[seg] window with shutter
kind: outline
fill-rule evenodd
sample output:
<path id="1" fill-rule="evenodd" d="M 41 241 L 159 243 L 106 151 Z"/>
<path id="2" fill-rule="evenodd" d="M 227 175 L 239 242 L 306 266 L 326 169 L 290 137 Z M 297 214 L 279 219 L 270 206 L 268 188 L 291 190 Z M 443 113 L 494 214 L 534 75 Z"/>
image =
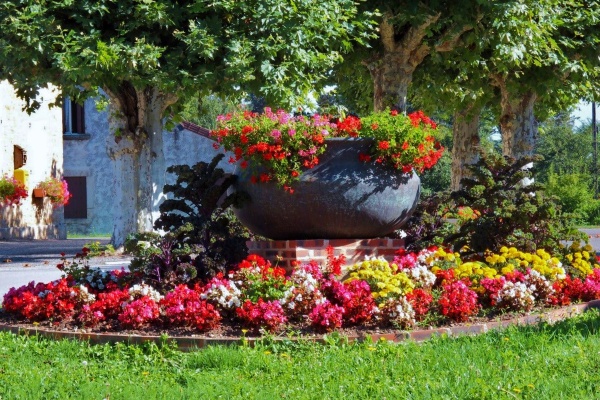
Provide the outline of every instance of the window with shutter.
<path id="1" fill-rule="evenodd" d="M 72 100 L 67 96 L 64 101 L 63 108 L 63 134 L 85 134 L 85 116 L 84 109 L 83 105 L 78 104 Z"/>
<path id="2" fill-rule="evenodd" d="M 68 204 L 64 208 L 64 218 L 70 218 L 87 219 L 87 187 L 86 176 L 81 177 L 64 177 L 64 179 L 68 185 L 68 189 L 72 196 Z"/>

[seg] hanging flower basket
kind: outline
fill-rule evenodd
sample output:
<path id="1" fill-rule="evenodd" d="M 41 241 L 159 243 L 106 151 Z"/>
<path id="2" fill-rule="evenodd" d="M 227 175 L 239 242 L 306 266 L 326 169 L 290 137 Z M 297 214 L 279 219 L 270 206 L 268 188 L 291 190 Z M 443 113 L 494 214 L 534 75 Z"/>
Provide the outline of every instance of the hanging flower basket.
<path id="1" fill-rule="evenodd" d="M 33 197 L 36 198 L 42 198 L 46 196 L 46 193 L 44 189 L 38 188 L 34 188 L 33 191 Z"/>
<path id="2" fill-rule="evenodd" d="M 54 207 L 57 207 L 68 204 L 68 202 L 71 197 L 72 196 L 68 190 L 68 185 L 66 181 L 61 179 L 51 177 L 42 182 L 37 186 L 36 190 L 42 190 L 45 196 L 49 198 Z"/>

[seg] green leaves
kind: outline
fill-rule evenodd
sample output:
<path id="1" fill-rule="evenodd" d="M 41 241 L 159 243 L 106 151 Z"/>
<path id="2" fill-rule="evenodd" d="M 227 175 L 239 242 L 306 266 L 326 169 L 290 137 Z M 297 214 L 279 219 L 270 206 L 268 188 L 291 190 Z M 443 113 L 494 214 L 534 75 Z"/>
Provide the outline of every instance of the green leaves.
<path id="1" fill-rule="evenodd" d="M 221 0 L 211 2 L 197 1 L 184 5 L 160 0 L 75 2 L 65 0 L 48 3 L 36 3 L 24 7 L 20 1 L 14 0 L 0 4 L 0 79 L 8 79 L 19 89 L 19 95 L 29 100 L 30 109 L 36 108 L 35 97 L 38 85 L 49 82 L 60 85 L 68 92 L 86 82 L 86 88 L 103 87 L 116 88 L 123 80 L 132 83 L 137 89 L 152 86 L 166 92 L 176 92 L 182 98 L 188 93 L 213 91 L 239 96 L 247 92 L 260 93 L 281 105 L 298 103 L 324 78 L 327 71 L 358 41 L 363 42 L 373 28 L 369 12 L 359 12 L 353 0 L 315 2 L 306 0 L 292 2 L 279 0 L 238 2 Z"/>

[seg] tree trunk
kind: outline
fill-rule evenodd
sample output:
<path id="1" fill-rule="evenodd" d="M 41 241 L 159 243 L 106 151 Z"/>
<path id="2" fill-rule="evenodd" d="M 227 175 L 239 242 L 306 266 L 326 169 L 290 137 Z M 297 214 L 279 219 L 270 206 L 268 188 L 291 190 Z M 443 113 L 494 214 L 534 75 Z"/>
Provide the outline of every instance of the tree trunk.
<path id="1" fill-rule="evenodd" d="M 394 16 L 389 13 L 385 13 L 379 26 L 379 32 L 384 55 L 365 63 L 370 72 L 374 87 L 374 111 L 382 111 L 389 107 L 406 113 L 406 101 L 408 88 L 412 80 L 413 74 L 416 68 L 430 52 L 430 47 L 423 42 L 429 26 L 439 20 L 440 14 L 430 15 L 420 25 L 411 27 L 398 39 L 393 23 Z"/>
<path id="2" fill-rule="evenodd" d="M 502 137 L 502 149 L 503 155 L 518 159 L 524 156 L 530 156 L 534 154 L 537 134 L 537 128 L 534 113 L 534 107 L 537 96 L 534 92 L 528 92 L 524 94 L 519 98 L 511 98 L 511 95 L 503 89 L 501 103 L 502 113 L 500 119 L 500 126 Z"/>
<path id="3" fill-rule="evenodd" d="M 453 125 L 453 142 L 452 155 L 451 178 L 451 190 L 454 191 L 460 189 L 461 178 L 469 176 L 469 172 L 465 166 L 474 164 L 479 160 L 480 140 L 478 131 L 479 121 L 479 110 L 474 111 L 470 106 L 469 108 L 455 113 Z"/>
<path id="4" fill-rule="evenodd" d="M 412 80 L 414 69 L 406 66 L 401 67 L 397 64 L 392 56 L 386 55 L 379 66 L 370 70 L 372 80 L 374 87 L 374 111 L 379 112 L 388 108 L 392 108 L 402 112 L 406 112 L 406 100 L 408 92 L 408 88 Z"/>
<path id="5" fill-rule="evenodd" d="M 110 127 L 116 136 L 108 138 L 107 149 L 110 158 L 115 161 L 113 166 L 114 180 L 114 198 L 116 212 L 111 242 L 117 249 L 123 245 L 128 234 L 153 230 L 153 224 L 158 215 L 158 206 L 163 197 L 162 191 L 165 181 L 166 166 L 163 150 L 163 126 L 162 117 L 166 108 L 170 103 L 167 97 L 154 88 L 137 89 L 128 83 L 124 83 L 115 91 L 106 90 L 116 111 L 111 114 Z"/>

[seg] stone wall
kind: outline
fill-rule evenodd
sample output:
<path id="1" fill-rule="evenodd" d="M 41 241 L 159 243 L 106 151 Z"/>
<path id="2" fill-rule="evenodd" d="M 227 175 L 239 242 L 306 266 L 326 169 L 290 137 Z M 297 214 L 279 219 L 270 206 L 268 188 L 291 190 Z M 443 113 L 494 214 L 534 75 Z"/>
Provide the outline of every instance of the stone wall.
<path id="1" fill-rule="evenodd" d="M 107 154 L 107 141 L 114 137 L 109 134 L 108 111 L 97 111 L 94 99 L 89 99 L 84 104 L 85 126 L 86 132 L 82 134 L 64 135 L 64 171 L 66 177 L 86 177 L 87 205 L 87 218 L 66 218 L 65 221 L 68 232 L 90 235 L 99 234 L 111 234 L 113 227 L 113 217 L 116 210 L 111 200 L 114 196 L 114 183 L 113 170 L 114 166 Z"/>
<path id="2" fill-rule="evenodd" d="M 86 177 L 87 185 L 87 218 L 66 219 L 67 230 L 71 233 L 91 235 L 96 234 L 112 234 L 115 217 L 119 211 L 114 204 L 116 185 L 115 177 L 118 173 L 118 165 L 108 155 L 107 149 L 115 136 L 110 132 L 107 112 L 96 110 L 95 101 L 91 99 L 84 104 L 86 130 L 85 135 L 65 136 L 64 147 L 65 160 L 64 162 L 65 176 L 72 177 Z M 172 132 L 163 131 L 163 143 L 165 162 L 165 166 L 185 164 L 192 165 L 200 161 L 210 162 L 217 152 L 212 146 L 213 141 L 206 137 L 206 131 L 191 124 L 185 123 L 177 126 Z M 166 183 L 174 183 L 175 175 L 166 174 L 166 166 L 162 171 L 156 172 L 166 175 Z M 229 172 L 233 170 L 233 166 L 223 161 L 220 166 Z M 157 213 L 160 203 L 157 203 L 154 208 Z"/>
<path id="3" fill-rule="evenodd" d="M 24 238 L 29 239 L 66 239 L 66 233 L 62 206 L 54 209 L 47 198 L 36 199 L 32 197 L 32 190 L 40 182 L 51 176 L 61 178 L 63 171 L 62 129 L 62 112 L 59 107 L 51 108 L 47 106 L 55 100 L 57 93 L 56 89 L 41 89 L 39 99 L 41 106 L 39 110 L 30 115 L 23 111 L 24 103 L 17 98 L 12 87 L 4 80 L 0 84 L 0 175 L 14 175 L 14 161 L 13 152 L 15 144 L 27 152 L 27 163 L 22 168 L 29 173 L 28 188 L 29 195 L 20 206 L 0 206 L 0 239 Z"/>

